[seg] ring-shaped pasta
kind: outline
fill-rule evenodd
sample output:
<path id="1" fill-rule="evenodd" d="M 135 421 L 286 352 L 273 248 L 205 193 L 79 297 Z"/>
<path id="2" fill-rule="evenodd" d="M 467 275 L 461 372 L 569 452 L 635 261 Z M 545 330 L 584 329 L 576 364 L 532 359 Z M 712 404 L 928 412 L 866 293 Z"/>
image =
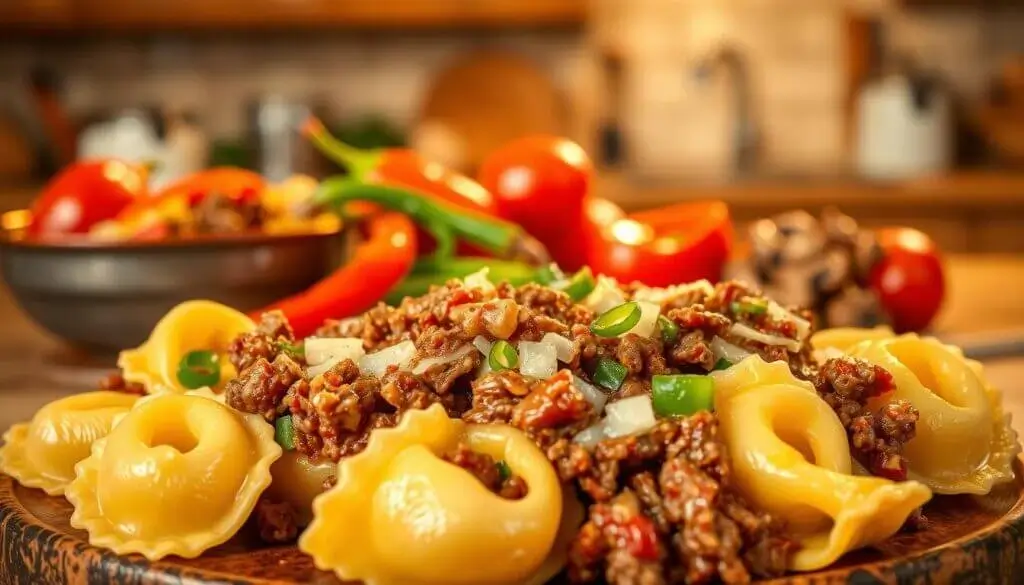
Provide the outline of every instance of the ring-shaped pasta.
<path id="1" fill-rule="evenodd" d="M 192 559 L 233 536 L 250 515 L 259 496 L 270 483 L 270 466 L 281 454 L 281 447 L 274 442 L 274 429 L 258 415 L 240 413 L 216 401 L 209 390 L 196 392 L 155 394 L 141 399 L 117 421 L 108 436 L 93 443 L 91 455 L 76 466 L 77 478 L 67 487 L 66 496 L 74 507 L 70 525 L 88 531 L 91 545 L 108 548 L 119 554 L 139 553 L 153 561 L 172 554 Z"/>
<path id="2" fill-rule="evenodd" d="M 993 486 L 1013 480 L 1012 463 L 1020 449 L 997 391 L 984 379 L 981 365 L 963 357 L 962 352 L 929 338 L 922 339 L 915 334 L 907 334 L 892 338 L 862 342 L 849 350 L 852 355 L 884 368 L 892 374 L 896 388 L 894 394 L 878 400 L 905 399 L 921 412 L 915 437 L 904 447 L 908 462 L 908 476 L 926 484 L 938 494 L 966 493 L 980 495 L 989 493 Z"/>
<path id="3" fill-rule="evenodd" d="M 814 333 L 811 337 L 811 344 L 814 351 L 823 351 L 832 350 L 846 353 L 854 346 L 865 341 L 874 341 L 896 337 L 894 332 L 889 326 L 878 326 L 873 328 L 862 328 L 846 327 L 826 329 Z"/>
<path id="4" fill-rule="evenodd" d="M 50 495 L 62 495 L 66 487 L 75 477 L 75 464 L 89 456 L 92 443 L 108 434 L 116 417 L 127 412 L 139 397 L 128 393 L 108 391 L 94 391 L 69 396 L 49 403 L 41 408 L 28 423 L 15 424 L 3 435 L 4 445 L 0 446 L 0 470 L 18 480 L 23 486 L 41 489 Z"/>
<path id="5" fill-rule="evenodd" d="M 179 304 L 170 311 L 157 323 L 146 342 L 134 349 L 121 351 L 118 364 L 126 381 L 142 384 L 151 393 L 166 391 L 184 392 L 190 390 L 179 382 L 177 373 L 180 362 L 187 353 L 197 350 L 210 350 L 220 355 L 220 381 L 215 388 L 219 389 L 238 374 L 230 362 L 223 358 L 231 341 L 241 334 L 254 330 L 256 325 L 248 316 L 234 309 L 212 301 L 194 300 Z"/>
<path id="6" fill-rule="evenodd" d="M 439 404 L 428 409 L 407 411 L 396 428 L 374 430 L 364 451 L 338 463 L 337 485 L 313 501 L 314 519 L 299 540 L 299 549 L 312 556 L 317 568 L 334 571 L 341 580 L 359 580 L 369 585 L 414 585 L 447 584 L 511 585 L 523 582 L 545 567 L 543 562 L 552 554 L 563 513 L 563 493 L 553 468 L 539 448 L 523 433 L 506 425 L 470 425 L 449 417 Z M 465 440 L 471 449 L 505 461 L 513 472 L 526 480 L 528 494 L 520 500 L 507 500 L 491 492 L 467 471 L 443 460 L 439 456 L 460 442 Z M 465 559 L 487 559 L 486 563 L 466 563 Z"/>

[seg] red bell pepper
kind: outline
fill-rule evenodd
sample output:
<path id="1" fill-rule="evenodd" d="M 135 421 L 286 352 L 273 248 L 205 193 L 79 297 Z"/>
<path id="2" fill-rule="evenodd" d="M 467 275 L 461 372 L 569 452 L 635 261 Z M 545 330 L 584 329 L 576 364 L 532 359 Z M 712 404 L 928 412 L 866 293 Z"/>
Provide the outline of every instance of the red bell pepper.
<path id="1" fill-rule="evenodd" d="M 302 132 L 326 156 L 347 170 L 352 178 L 369 183 L 407 188 L 427 195 L 457 207 L 497 217 L 498 209 L 490 192 L 475 181 L 440 164 L 425 159 L 410 149 L 394 148 L 362 150 L 341 142 L 331 135 L 317 118 L 311 116 L 303 125 Z M 421 228 L 418 232 L 420 253 L 427 253 L 434 248 L 433 238 Z"/>
<path id="2" fill-rule="evenodd" d="M 404 214 L 388 212 L 371 216 L 368 220 L 368 237 L 356 250 L 352 258 L 339 269 L 304 292 L 277 302 L 270 306 L 250 314 L 256 321 L 262 312 L 278 309 L 284 312 L 297 337 L 301 338 L 311 335 L 328 319 L 335 319 L 356 315 L 371 308 L 408 274 L 416 259 L 415 226 Z"/>
<path id="3" fill-rule="evenodd" d="M 148 166 L 107 159 L 78 162 L 68 166 L 47 184 L 31 207 L 32 219 L 27 231 L 30 237 L 48 237 L 69 234 L 85 234 L 96 223 L 113 218 L 146 194 Z"/>
<path id="4" fill-rule="evenodd" d="M 637 213 L 627 216 L 615 205 L 605 200 L 593 199 L 587 203 L 587 216 L 591 227 L 588 235 L 589 263 L 594 271 L 615 278 L 621 282 L 638 281 L 650 286 L 667 286 L 703 279 L 718 281 L 730 254 L 733 232 L 728 206 L 722 201 L 689 202 Z"/>
<path id="5" fill-rule="evenodd" d="M 207 195 L 215 192 L 233 199 L 243 199 L 257 196 L 266 186 L 266 181 L 261 175 L 248 170 L 231 167 L 217 167 L 195 173 L 182 178 L 150 196 L 140 198 L 133 204 L 125 209 L 117 216 L 119 220 L 126 220 L 137 216 L 174 198 L 186 198 L 190 207 Z"/>

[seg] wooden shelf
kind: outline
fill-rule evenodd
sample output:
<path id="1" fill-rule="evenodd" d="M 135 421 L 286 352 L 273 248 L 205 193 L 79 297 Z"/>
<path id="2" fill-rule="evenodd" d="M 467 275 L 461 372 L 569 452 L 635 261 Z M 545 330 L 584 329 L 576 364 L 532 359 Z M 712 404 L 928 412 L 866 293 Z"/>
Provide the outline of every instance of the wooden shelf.
<path id="1" fill-rule="evenodd" d="M 171 2 L 158 2 L 150 0 L 0 0 L 0 29 L 69 30 L 76 32 L 117 32 L 136 33 L 161 32 L 340 29 L 417 29 L 450 28 L 574 27 L 582 24 L 586 16 L 587 0 L 378 0 L 374 2 L 366 0 L 175 0 Z"/>

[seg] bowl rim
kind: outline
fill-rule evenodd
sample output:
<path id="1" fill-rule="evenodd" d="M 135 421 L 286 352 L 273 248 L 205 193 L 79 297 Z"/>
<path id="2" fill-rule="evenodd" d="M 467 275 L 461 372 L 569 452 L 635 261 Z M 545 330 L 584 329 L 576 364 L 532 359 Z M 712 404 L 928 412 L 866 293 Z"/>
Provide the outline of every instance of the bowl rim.
<path id="1" fill-rule="evenodd" d="M 0 249 L 13 249 L 29 251 L 92 252 L 106 252 L 110 253 L 193 249 L 219 249 L 313 241 L 336 238 L 345 232 L 345 225 L 339 229 L 283 234 L 269 234 L 257 231 L 234 234 L 205 234 L 180 238 L 170 238 L 158 240 L 122 241 L 98 241 L 90 239 L 85 235 L 73 235 L 63 236 L 59 239 L 39 240 L 26 238 L 19 230 L 0 227 Z"/>

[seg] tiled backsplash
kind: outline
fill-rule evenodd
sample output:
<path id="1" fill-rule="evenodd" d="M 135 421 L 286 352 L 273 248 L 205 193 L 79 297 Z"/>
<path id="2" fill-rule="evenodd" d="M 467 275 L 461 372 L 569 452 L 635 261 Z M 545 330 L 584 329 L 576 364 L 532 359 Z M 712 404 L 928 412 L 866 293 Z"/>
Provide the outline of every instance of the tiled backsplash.
<path id="1" fill-rule="evenodd" d="M 729 80 L 721 75 L 699 84 L 690 73 L 698 59 L 722 42 L 735 45 L 748 61 L 753 99 L 751 108 L 760 126 L 763 168 L 776 173 L 830 173 L 842 170 L 846 162 L 843 16 L 851 3 L 830 0 L 593 0 L 595 19 L 588 33 L 554 32 L 427 34 L 345 34 L 281 37 L 245 36 L 188 39 L 102 40 L 0 44 L 0 105 L 13 99 L 32 64 L 50 63 L 65 75 L 68 108 L 74 116 L 144 103 L 195 110 L 212 136 L 234 136 L 245 130 L 245 103 L 270 92 L 326 104 L 337 117 L 379 112 L 406 126 L 414 122 L 427 85 L 440 68 L 460 55 L 484 48 L 503 47 L 526 55 L 551 77 L 568 99 L 576 138 L 593 148 L 597 119 L 606 105 L 607 92 L 601 85 L 598 48 L 612 46 L 622 55 L 624 66 L 621 117 L 631 163 L 642 173 L 663 176 L 721 176 L 728 171 L 731 134 L 735 123 Z M 1024 51 L 1024 12 L 997 14 L 968 9 L 916 12 L 899 11 L 890 0 L 859 0 L 861 9 L 883 14 L 890 25 L 890 47 L 913 54 L 924 64 L 939 69 L 963 97 L 978 98 L 1005 56 Z"/>

